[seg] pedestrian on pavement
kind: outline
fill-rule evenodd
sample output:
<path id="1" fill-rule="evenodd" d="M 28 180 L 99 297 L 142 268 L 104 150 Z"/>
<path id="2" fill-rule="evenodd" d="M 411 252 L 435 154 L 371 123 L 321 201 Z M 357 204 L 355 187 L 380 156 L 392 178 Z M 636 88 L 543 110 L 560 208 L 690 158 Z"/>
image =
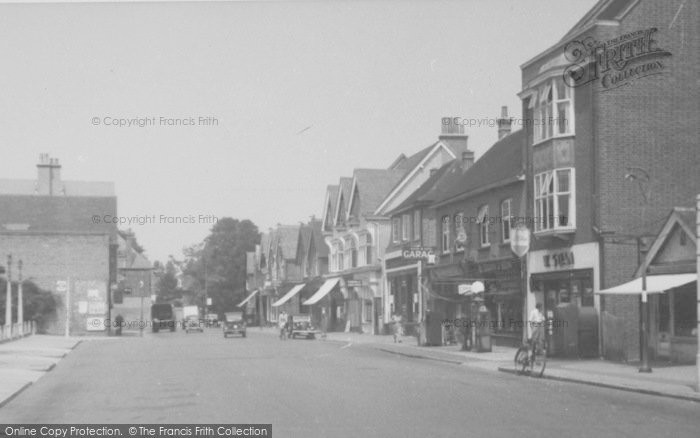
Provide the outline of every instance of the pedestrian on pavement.
<path id="1" fill-rule="evenodd" d="M 283 311 L 279 314 L 278 319 L 278 327 L 280 331 L 280 339 L 282 340 L 286 340 L 286 334 L 288 318 L 286 311 Z"/>
<path id="2" fill-rule="evenodd" d="M 532 346 L 534 352 L 536 348 L 541 350 L 544 340 L 544 326 L 545 318 L 542 312 L 542 303 L 538 302 L 535 307 L 530 314 L 529 318 L 529 322 L 531 329 L 532 334 L 531 339 Z"/>
<path id="3" fill-rule="evenodd" d="M 321 309 L 322 313 L 321 318 L 321 339 L 326 339 L 327 335 L 328 327 L 329 322 L 325 307 Z"/>
<path id="4" fill-rule="evenodd" d="M 396 314 L 392 317 L 393 321 L 394 329 L 393 331 L 394 343 L 401 343 L 402 341 L 403 332 L 402 317 L 400 314 Z"/>

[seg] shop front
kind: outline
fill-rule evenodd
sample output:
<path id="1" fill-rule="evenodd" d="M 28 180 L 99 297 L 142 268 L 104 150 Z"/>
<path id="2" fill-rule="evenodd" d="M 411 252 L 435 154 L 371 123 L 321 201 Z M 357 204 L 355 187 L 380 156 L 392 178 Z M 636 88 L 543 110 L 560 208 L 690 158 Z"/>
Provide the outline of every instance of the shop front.
<path id="1" fill-rule="evenodd" d="M 528 255 L 529 292 L 527 296 L 528 316 L 538 302 L 543 304 L 543 312 L 547 320 L 547 338 L 551 354 L 570 357 L 588 356 L 593 357 L 598 355 L 598 342 L 599 324 L 598 320 L 599 298 L 593 292 L 599 289 L 599 255 L 597 242 L 554 249 L 531 251 Z"/>
<path id="2" fill-rule="evenodd" d="M 485 285 L 484 297 L 486 306 L 491 315 L 491 336 L 495 345 L 517 347 L 521 345 L 523 328 L 523 300 L 521 268 L 520 259 L 514 257 L 504 260 L 482 262 L 478 264 L 478 272 L 474 275 L 482 277 Z"/>

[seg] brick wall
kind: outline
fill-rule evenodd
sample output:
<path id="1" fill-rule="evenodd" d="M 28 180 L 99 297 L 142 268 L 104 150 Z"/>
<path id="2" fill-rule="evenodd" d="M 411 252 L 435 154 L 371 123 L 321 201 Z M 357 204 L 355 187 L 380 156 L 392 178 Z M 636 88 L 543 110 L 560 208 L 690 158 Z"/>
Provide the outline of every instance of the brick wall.
<path id="1" fill-rule="evenodd" d="M 61 303 L 55 318 L 48 323 L 46 330 L 52 334 L 64 334 L 66 293 L 56 293 L 56 281 L 71 279 L 71 334 L 87 334 L 86 315 L 79 312 L 79 301 L 88 301 L 88 293 L 92 295 L 90 301 L 101 300 L 106 308 L 107 302 L 107 284 L 109 277 L 109 235 L 90 235 L 68 234 L 57 235 L 43 234 L 0 234 L 0 247 L 5 254 L 12 254 L 14 262 L 22 258 L 23 264 L 23 278 L 30 279 L 43 289 L 52 291 L 60 297 Z M 104 331 L 90 331 L 90 333 L 104 333 Z M 108 317 L 105 310 L 103 317 Z M 16 278 L 16 270 L 12 276 Z"/>

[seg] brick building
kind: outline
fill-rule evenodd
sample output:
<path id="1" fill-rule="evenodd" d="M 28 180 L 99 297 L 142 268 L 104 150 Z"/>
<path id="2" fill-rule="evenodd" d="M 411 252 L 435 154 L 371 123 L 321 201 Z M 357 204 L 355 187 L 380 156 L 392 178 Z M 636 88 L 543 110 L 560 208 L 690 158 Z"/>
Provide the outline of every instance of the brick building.
<path id="1" fill-rule="evenodd" d="M 0 251 L 4 254 L 12 254 L 14 260 L 23 260 L 23 277 L 34 282 L 41 288 L 51 291 L 60 297 L 61 304 L 54 319 L 50 320 L 43 329 L 52 334 L 64 334 L 68 313 L 70 334 L 106 333 L 105 320 L 110 317 L 109 280 L 116 278 L 116 246 L 117 228 L 107 219 L 116 216 L 117 200 L 112 183 L 98 182 L 68 181 L 61 179 L 61 166 L 57 160 L 43 153 L 37 166 L 37 179 L 21 180 L 0 179 Z M 58 290 L 57 281 L 67 282 L 68 292 Z"/>
<path id="2" fill-rule="evenodd" d="M 654 235 L 668 211 L 676 205 L 688 205 L 700 189 L 700 150 L 697 146 L 700 130 L 700 92 L 696 77 L 700 64 L 700 5 L 680 0 L 601 0 L 557 43 L 522 65 L 522 86 L 523 118 L 531 122 L 526 124 L 529 216 L 533 217 L 534 240 L 528 259 L 529 286 L 528 309 L 533 309 L 536 301 L 543 301 L 550 318 L 557 305 L 571 303 L 586 314 L 592 310 L 600 316 L 600 330 L 615 330 L 615 335 L 602 333 L 608 344 L 600 345 L 600 352 L 609 359 L 636 360 L 639 356 L 639 298 L 635 296 L 611 296 L 600 298 L 592 291 L 624 283 L 633 277 L 640 258 L 637 237 Z"/>

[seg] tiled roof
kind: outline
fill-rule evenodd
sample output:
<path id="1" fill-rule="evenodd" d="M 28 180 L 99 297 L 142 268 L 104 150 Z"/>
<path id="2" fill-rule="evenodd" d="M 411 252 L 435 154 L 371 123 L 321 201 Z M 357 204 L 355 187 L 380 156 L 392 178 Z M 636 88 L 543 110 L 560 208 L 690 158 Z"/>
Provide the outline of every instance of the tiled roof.
<path id="1" fill-rule="evenodd" d="M 398 206 L 388 213 L 391 216 L 409 209 L 419 204 L 429 203 L 435 200 L 438 193 L 435 189 L 443 177 L 450 172 L 456 173 L 457 172 L 461 172 L 461 160 L 453 160 L 440 168 L 433 174 L 415 191 Z"/>
<path id="2" fill-rule="evenodd" d="M 117 197 L 76 197 L 24 195 L 0 195 L 0 231 L 61 232 L 92 233 L 117 234 L 116 224 L 105 222 L 117 215 Z"/>
<path id="3" fill-rule="evenodd" d="M 402 154 L 390 165 L 389 169 L 394 170 L 400 170 L 409 171 L 419 164 L 427 155 L 432 149 L 436 143 L 434 143 L 429 146 L 408 157 Z"/>
<path id="4" fill-rule="evenodd" d="M 522 147 L 524 140 L 523 130 L 518 130 L 498 141 L 478 160 L 466 171 L 453 168 L 444 175 L 434 189 L 437 192 L 433 201 L 438 202 L 447 201 L 462 194 L 515 177 L 523 173 L 522 152 Z"/>
<path id="5" fill-rule="evenodd" d="M 356 169 L 354 172 L 354 179 L 359 196 L 360 215 L 370 214 L 374 212 L 396 184 L 402 179 L 405 174 L 405 170 L 401 169 Z"/>
<path id="6" fill-rule="evenodd" d="M 629 7 L 635 0 L 599 0 L 565 35 L 561 41 L 567 41 L 578 34 L 580 32 L 599 20 L 615 20 L 619 14 Z"/>
<path id="7" fill-rule="evenodd" d="M 282 252 L 284 259 L 296 259 L 297 253 L 297 249 L 300 225 L 278 225 L 275 231 L 277 244 Z"/>
<path id="8" fill-rule="evenodd" d="M 338 196 L 342 195 L 343 207 L 344 210 L 347 214 L 347 211 L 351 196 L 350 191 L 351 191 L 353 178 L 349 177 L 341 177 L 339 181 L 339 187 Z M 334 217 L 338 212 L 334 211 Z"/>
<path id="9" fill-rule="evenodd" d="M 696 233 L 696 226 L 697 214 L 694 208 L 687 208 L 677 207 L 673 209 L 678 215 L 681 221 L 685 223 L 686 227 L 690 229 L 693 234 L 693 238 L 697 238 Z"/>
<path id="10" fill-rule="evenodd" d="M 312 241 L 316 248 L 317 254 L 320 257 L 327 257 L 329 252 L 329 248 L 325 243 L 322 233 L 321 220 L 309 221 L 309 226 L 312 231 L 313 238 Z"/>
<path id="11" fill-rule="evenodd" d="M 299 244 L 297 250 L 299 256 L 306 256 L 310 244 L 312 233 L 312 228 L 308 225 L 304 224 L 300 226 L 299 235 Z"/>
<path id="12" fill-rule="evenodd" d="M 56 196 L 77 196 L 100 197 L 111 197 L 115 196 L 115 190 L 114 183 L 110 182 L 76 181 L 59 181 L 59 187 L 55 189 Z M 0 179 L 0 195 L 36 195 L 36 180 L 12 179 Z"/>

